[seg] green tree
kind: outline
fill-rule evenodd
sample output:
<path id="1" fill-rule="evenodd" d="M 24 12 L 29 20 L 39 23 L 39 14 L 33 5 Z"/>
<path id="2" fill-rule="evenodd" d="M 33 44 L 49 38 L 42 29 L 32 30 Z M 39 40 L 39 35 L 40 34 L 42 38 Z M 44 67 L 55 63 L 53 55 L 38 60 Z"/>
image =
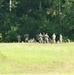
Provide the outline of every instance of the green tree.
<path id="1" fill-rule="evenodd" d="M 10 10 L 10 6 L 9 1 L 11 0 L 0 0 L 0 32 L 2 35 L 3 41 L 11 42 L 16 41 L 17 41 L 17 38 L 16 38 L 19 33 L 22 37 L 22 39 L 24 39 L 23 35 L 27 33 L 29 34 L 31 38 L 35 37 L 36 34 L 42 32 L 47 32 L 50 36 L 55 32 L 58 36 L 61 33 L 64 37 L 71 38 L 69 39 L 74 40 L 74 24 L 73 26 L 74 22 L 74 0 L 53 0 L 55 1 L 51 0 L 20 0 L 22 1 L 18 0 L 12 0 L 12 4 L 11 11 Z"/>

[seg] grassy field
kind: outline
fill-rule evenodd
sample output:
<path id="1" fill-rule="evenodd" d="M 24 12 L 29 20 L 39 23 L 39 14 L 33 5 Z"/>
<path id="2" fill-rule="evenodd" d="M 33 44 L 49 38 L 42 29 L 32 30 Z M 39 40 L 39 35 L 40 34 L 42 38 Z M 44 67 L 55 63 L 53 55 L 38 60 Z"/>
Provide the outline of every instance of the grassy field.
<path id="1" fill-rule="evenodd" d="M 49 74 L 51 75 L 52 73 L 53 75 L 60 74 L 58 75 L 65 74 L 63 75 L 67 74 L 71 74 L 69 75 L 73 74 L 74 75 L 74 43 L 70 43 L 56 44 L 41 44 L 35 43 L 37 44 L 33 43 L 0 43 L 0 74 L 46 74 L 44 75 Z"/>

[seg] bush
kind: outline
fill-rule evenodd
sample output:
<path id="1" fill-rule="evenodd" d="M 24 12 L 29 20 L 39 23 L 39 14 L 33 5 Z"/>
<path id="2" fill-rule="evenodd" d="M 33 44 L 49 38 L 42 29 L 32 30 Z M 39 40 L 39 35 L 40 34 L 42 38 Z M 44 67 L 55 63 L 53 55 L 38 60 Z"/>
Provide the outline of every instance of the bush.
<path id="1" fill-rule="evenodd" d="M 2 34 L 0 32 L 0 42 L 2 42 Z"/>

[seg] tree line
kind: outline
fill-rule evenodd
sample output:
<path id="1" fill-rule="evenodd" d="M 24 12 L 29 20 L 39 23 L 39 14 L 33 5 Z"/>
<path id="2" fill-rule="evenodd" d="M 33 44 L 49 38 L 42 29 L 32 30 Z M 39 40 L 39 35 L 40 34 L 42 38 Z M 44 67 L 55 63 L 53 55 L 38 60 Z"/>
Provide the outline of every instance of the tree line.
<path id="1" fill-rule="evenodd" d="M 54 33 L 56 33 L 57 36 L 59 36 L 59 34 L 62 34 L 64 39 L 68 38 L 72 40 L 73 42 L 74 38 L 74 0 L 4 0 L 0 0 L 0 41 L 5 42 L 12 42 L 17 41 L 17 35 L 19 35 L 23 36 L 25 34 L 29 34 L 31 39 L 32 38 L 36 36 L 35 35 L 43 32 L 47 33 L 51 36 Z M 24 39 L 24 37 L 21 38 Z M 11 1 L 11 3 L 9 2 Z"/>

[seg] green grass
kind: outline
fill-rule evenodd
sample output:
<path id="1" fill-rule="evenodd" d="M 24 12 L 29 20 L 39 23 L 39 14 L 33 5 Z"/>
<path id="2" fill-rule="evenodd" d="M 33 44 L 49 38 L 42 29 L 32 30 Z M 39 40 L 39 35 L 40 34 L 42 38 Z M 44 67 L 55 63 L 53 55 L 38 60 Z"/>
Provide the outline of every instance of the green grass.
<path id="1" fill-rule="evenodd" d="M 74 43 L 70 43 L 56 44 L 48 44 L 28 43 L 29 44 L 25 43 L 0 43 L 0 74 L 13 74 L 11 73 L 16 74 L 73 74 L 74 72 Z"/>

